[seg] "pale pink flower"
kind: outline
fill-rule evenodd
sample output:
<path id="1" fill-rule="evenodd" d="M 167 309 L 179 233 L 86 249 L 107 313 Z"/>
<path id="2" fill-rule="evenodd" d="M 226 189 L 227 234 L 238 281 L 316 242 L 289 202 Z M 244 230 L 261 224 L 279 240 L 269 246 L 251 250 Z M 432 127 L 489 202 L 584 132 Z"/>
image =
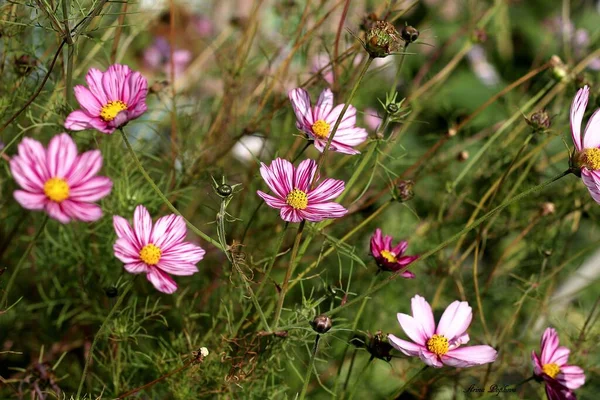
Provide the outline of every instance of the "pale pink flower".
<path id="1" fill-rule="evenodd" d="M 134 274 L 145 273 L 147 278 L 159 291 L 170 294 L 176 291 L 177 285 L 169 274 L 184 276 L 191 275 L 198 272 L 196 265 L 203 257 L 205 252 L 202 248 L 191 243 L 184 241 L 187 231 L 184 219 L 180 216 L 173 214 L 159 218 L 153 226 L 151 217 L 146 208 L 139 204 L 134 211 L 133 228 L 125 218 L 118 216 L 113 216 L 113 224 L 118 237 L 113 247 L 115 256 L 125 264 L 124 268 L 129 272 Z"/>
<path id="2" fill-rule="evenodd" d="M 370 130 L 375 131 L 378 129 L 383 119 L 379 117 L 376 110 L 372 108 L 366 108 L 364 114 L 364 121 L 366 125 Z"/>
<path id="3" fill-rule="evenodd" d="M 581 130 L 582 122 L 587 105 L 589 96 L 589 88 L 587 85 L 583 88 L 579 89 L 572 104 L 570 113 L 571 129 L 575 149 L 571 163 L 580 169 L 582 181 L 587 187 L 593 199 L 600 204 L 600 109 L 596 110 L 587 123 L 582 139 Z"/>
<path id="4" fill-rule="evenodd" d="M 497 351 L 490 346 L 483 345 L 459 347 L 463 344 L 467 343 L 470 339 L 466 331 L 472 321 L 472 310 L 467 302 L 455 301 L 448 306 L 442 316 L 436 328 L 433 313 L 430 304 L 422 297 L 417 295 L 411 299 L 412 316 L 401 313 L 397 314 L 398 321 L 406 334 L 413 342 L 405 341 L 391 334 L 387 336 L 392 346 L 408 356 L 417 356 L 428 365 L 438 368 L 444 365 L 461 368 L 494 362 L 497 356 Z"/>
<path id="5" fill-rule="evenodd" d="M 163 71 L 165 75 L 170 76 L 171 70 L 171 50 L 169 42 L 164 38 L 158 36 L 153 44 L 145 50 L 143 56 L 145 65 L 150 69 L 159 71 Z M 173 52 L 173 56 L 174 76 L 177 77 L 183 73 L 192 59 L 192 55 L 190 51 L 183 49 L 175 49 Z"/>
<path id="6" fill-rule="evenodd" d="M 65 128 L 72 130 L 95 129 L 104 133 L 111 134 L 118 128 L 124 125 L 129 121 L 139 117 L 148 109 L 145 102 L 148 89 L 147 80 L 138 72 L 131 71 L 129 67 L 125 65 L 113 64 L 105 73 L 92 67 L 88 72 L 86 79 L 89 89 L 81 85 L 76 85 L 74 89 L 75 95 L 80 105 L 81 109 L 72 112 L 65 121 Z"/>
<path id="7" fill-rule="evenodd" d="M 76 145 L 69 135 L 63 133 L 52 137 L 46 150 L 40 142 L 30 138 L 24 138 L 18 147 L 18 154 L 12 157 L 10 164 L 11 173 L 18 184 L 23 190 L 16 190 L 13 195 L 23 208 L 34 210 L 45 210 L 49 216 L 65 224 L 73 220 L 89 222 L 95 221 L 102 217 L 102 209 L 94 203 L 109 194 L 112 188 L 112 182 L 110 178 L 96 175 L 102 166 L 102 156 L 99 150 L 92 150 L 79 155 Z"/>
<path id="8" fill-rule="evenodd" d="M 320 95 L 315 107 L 311 107 L 310 97 L 307 91 L 301 88 L 292 89 L 288 94 L 295 114 L 297 119 L 296 123 L 296 127 L 307 135 L 309 139 L 314 141 L 315 148 L 322 153 L 337 119 L 342 111 L 344 104 L 340 104 L 333 108 L 333 92 L 329 89 L 325 89 Z M 361 153 L 353 148 L 366 140 L 368 135 L 367 131 L 362 128 L 356 127 L 356 108 L 350 105 L 346 111 L 330 145 L 330 150 L 347 154 L 357 154 Z"/>
<path id="9" fill-rule="evenodd" d="M 397 246 L 392 247 L 392 236 L 387 235 L 383 236 L 381 229 L 377 228 L 371 238 L 370 245 L 370 251 L 381 270 L 395 272 L 399 272 L 400 276 L 411 279 L 415 277 L 415 274 L 405 269 L 420 256 L 417 255 L 409 256 L 403 256 L 408 246 L 408 241 L 400 241 Z"/>
<path id="10" fill-rule="evenodd" d="M 314 75 L 320 71 L 321 76 L 330 86 L 334 84 L 333 83 L 334 78 L 332 66 L 330 64 L 330 60 L 329 56 L 325 53 L 320 53 L 312 58 L 312 62 L 311 71 Z"/>
<path id="11" fill-rule="evenodd" d="M 545 331 L 541 339 L 541 353 L 539 357 L 534 350 L 531 355 L 534 369 L 534 374 L 544 380 L 546 384 L 546 392 L 549 399 L 566 399 L 571 398 L 575 399 L 575 395 L 570 391 L 577 389 L 585 383 L 585 375 L 583 369 L 577 366 L 567 364 L 570 350 L 563 346 L 559 346 L 559 340 L 558 335 L 555 329 L 549 327 Z"/>
<path id="12" fill-rule="evenodd" d="M 260 170 L 261 175 L 275 196 L 269 195 L 261 191 L 256 192 L 270 207 L 280 209 L 280 214 L 282 219 L 289 222 L 298 222 L 305 220 L 316 222 L 330 218 L 339 218 L 346 214 L 347 210 L 339 204 L 331 201 L 344 191 L 345 185 L 343 181 L 332 179 L 325 179 L 311 190 L 311 184 L 316 173 L 317 165 L 313 160 L 308 159 L 301 162 L 296 169 L 291 162 L 277 157 L 269 167 L 262 162 Z"/>

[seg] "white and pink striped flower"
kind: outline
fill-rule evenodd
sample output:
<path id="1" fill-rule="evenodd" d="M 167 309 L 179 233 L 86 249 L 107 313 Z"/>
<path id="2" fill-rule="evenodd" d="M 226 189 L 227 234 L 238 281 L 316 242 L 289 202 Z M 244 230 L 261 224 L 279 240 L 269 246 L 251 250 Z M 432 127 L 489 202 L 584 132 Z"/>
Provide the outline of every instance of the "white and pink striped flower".
<path id="1" fill-rule="evenodd" d="M 74 89 L 75 95 L 80 105 L 81 109 L 72 112 L 65 120 L 65 128 L 72 130 L 95 129 L 104 133 L 111 134 L 118 128 L 124 125 L 129 121 L 139 117 L 148 109 L 145 102 L 148 89 L 147 80 L 138 72 L 133 72 L 127 65 L 113 64 L 105 73 L 92 67 L 88 73 L 86 79 L 89 89 L 81 85 L 76 85 Z"/>
<path id="2" fill-rule="evenodd" d="M 342 111 L 344 104 L 340 104 L 333 108 L 333 92 L 329 89 L 325 89 L 320 95 L 315 107 L 311 107 L 311 103 L 309 95 L 307 91 L 301 88 L 292 89 L 288 94 L 295 114 L 297 119 L 296 126 L 299 130 L 303 131 L 314 143 L 316 149 L 322 153 L 337 119 Z M 366 130 L 362 128 L 356 127 L 356 108 L 350 105 L 346 111 L 336 132 L 330 146 L 330 150 L 347 154 L 359 154 L 360 152 L 352 147 L 362 144 L 367 138 L 368 134 Z"/>
<path id="3" fill-rule="evenodd" d="M 170 275 L 188 276 L 198 272 L 196 265 L 203 258 L 205 251 L 200 247 L 184 241 L 187 232 L 184 219 L 180 216 L 173 214 L 159 218 L 153 226 L 151 217 L 146 208 L 139 204 L 134 211 L 133 228 L 125 218 L 118 216 L 113 216 L 113 224 L 118 237 L 113 247 L 115 256 L 125 264 L 124 268 L 129 272 L 134 274 L 145 273 L 147 278 L 159 291 L 170 294 L 176 291 L 177 285 Z"/>
<path id="4" fill-rule="evenodd" d="M 18 154 L 12 157 L 10 164 L 11 174 L 22 189 L 14 191 L 14 197 L 22 207 L 32 210 L 45 210 L 51 218 L 55 219 L 64 224 L 68 223 L 72 220 L 78 220 L 88 222 L 96 221 L 103 215 L 100 207 L 93 203 L 110 194 L 112 187 L 112 182 L 110 178 L 96 175 L 102 166 L 102 156 L 99 150 L 92 150 L 79 155 L 76 145 L 69 135 L 63 133 L 52 137 L 47 149 L 39 142 L 30 138 L 24 138 L 18 147 Z"/>
<path id="5" fill-rule="evenodd" d="M 342 180 L 326 179 L 319 183 L 315 188 L 311 190 L 311 184 L 316 173 L 317 165 L 313 160 L 308 159 L 301 162 L 296 169 L 291 162 L 277 157 L 269 167 L 263 163 L 260 169 L 261 175 L 275 196 L 269 195 L 261 191 L 256 192 L 270 207 L 280 209 L 281 218 L 285 221 L 292 222 L 298 222 L 305 220 L 316 222 L 326 219 L 341 217 L 347 213 L 346 209 L 339 204 L 331 201 L 344 191 L 345 185 Z"/>
<path id="6" fill-rule="evenodd" d="M 459 368 L 470 367 L 495 361 L 498 352 L 490 346 L 483 345 L 459 347 L 463 344 L 467 343 L 470 339 L 466 331 L 472 321 L 472 310 L 467 302 L 454 301 L 446 309 L 436 327 L 432 310 L 430 304 L 422 297 L 416 294 L 411 301 L 412 316 L 401 313 L 397 314 L 398 322 L 406 334 L 413 342 L 403 340 L 391 334 L 388 335 L 388 340 L 392 346 L 408 356 L 418 357 L 429 366 L 439 368 L 445 365 Z"/>
<path id="7" fill-rule="evenodd" d="M 593 199 L 600 204 L 600 109 L 596 110 L 589 120 L 584 131 L 583 138 L 581 132 L 581 127 L 586 108 L 588 103 L 589 93 L 589 88 L 587 85 L 583 88 L 579 89 L 573 101 L 570 112 L 571 131 L 575 149 L 572 159 L 572 164 L 580 170 L 581 177 L 583 182 L 587 187 Z"/>
<path id="8" fill-rule="evenodd" d="M 547 395 L 550 400 L 567 399 L 575 399 L 576 397 L 572 391 L 582 386 L 585 382 L 585 375 L 583 369 L 577 366 L 567 364 L 570 353 L 569 349 L 563 346 L 559 346 L 559 340 L 558 335 L 555 329 L 549 327 L 545 331 L 541 339 L 541 353 L 539 357 L 534 350 L 531 355 L 535 375 L 543 379 L 546 384 L 546 391 Z"/>

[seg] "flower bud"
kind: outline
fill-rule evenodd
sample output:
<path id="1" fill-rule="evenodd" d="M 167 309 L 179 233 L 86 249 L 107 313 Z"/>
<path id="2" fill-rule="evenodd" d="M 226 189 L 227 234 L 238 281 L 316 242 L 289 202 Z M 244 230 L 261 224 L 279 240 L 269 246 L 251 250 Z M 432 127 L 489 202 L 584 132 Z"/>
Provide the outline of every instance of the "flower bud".
<path id="1" fill-rule="evenodd" d="M 551 119 L 548 113 L 544 110 L 540 110 L 532 114 L 529 119 L 526 119 L 526 122 L 532 127 L 535 132 L 544 131 L 551 127 Z"/>
<path id="2" fill-rule="evenodd" d="M 550 64 L 552 68 L 552 73 L 555 79 L 559 81 L 563 81 L 567 79 L 569 72 L 567 67 L 559 57 L 555 55 L 553 55 L 550 60 Z"/>
<path id="3" fill-rule="evenodd" d="M 414 188 L 414 182 L 411 180 L 402 180 L 397 184 L 396 189 L 396 200 L 400 202 L 406 202 L 414 197 L 413 186 Z"/>
<path id="4" fill-rule="evenodd" d="M 478 28 L 473 31 L 472 37 L 472 41 L 475 43 L 484 43 L 486 42 L 488 38 L 487 34 L 485 30 L 480 28 Z"/>
<path id="5" fill-rule="evenodd" d="M 225 197 L 229 197 L 232 194 L 233 190 L 231 186 L 227 184 L 223 184 L 219 186 L 218 186 L 216 190 L 218 195 L 225 198 Z"/>
<path id="6" fill-rule="evenodd" d="M 387 105 L 386 110 L 389 114 L 396 114 L 400 109 L 400 107 L 395 103 L 391 103 Z"/>
<path id="7" fill-rule="evenodd" d="M 107 297 L 112 298 L 116 297 L 118 294 L 118 288 L 114 286 L 110 286 L 105 289 L 105 293 Z"/>
<path id="8" fill-rule="evenodd" d="M 554 203 L 550 202 L 545 202 L 541 205 L 540 210 L 542 216 L 547 216 L 555 213 L 556 209 Z"/>
<path id="9" fill-rule="evenodd" d="M 331 329 L 332 325 L 332 321 L 330 317 L 324 314 L 323 314 L 314 318 L 312 322 L 311 323 L 312 328 L 319 334 L 323 334 L 327 332 Z"/>
<path id="10" fill-rule="evenodd" d="M 367 31 L 366 38 L 365 48 L 371 57 L 376 58 L 378 57 L 383 58 L 396 51 L 400 48 L 400 36 L 398 32 L 392 24 L 388 22 L 379 20 L 375 22 L 369 30 Z"/>
<path id="11" fill-rule="evenodd" d="M 461 151 L 460 151 L 457 156 L 457 160 L 460 162 L 466 161 L 469 157 L 469 155 L 468 151 L 463 151 L 465 150 Z"/>
<path id="12" fill-rule="evenodd" d="M 401 36 L 404 41 L 405 41 L 407 45 L 410 43 L 414 43 L 418 38 L 420 34 L 420 33 L 417 29 L 412 26 L 408 25 L 409 26 L 404 26 L 401 32 Z"/>

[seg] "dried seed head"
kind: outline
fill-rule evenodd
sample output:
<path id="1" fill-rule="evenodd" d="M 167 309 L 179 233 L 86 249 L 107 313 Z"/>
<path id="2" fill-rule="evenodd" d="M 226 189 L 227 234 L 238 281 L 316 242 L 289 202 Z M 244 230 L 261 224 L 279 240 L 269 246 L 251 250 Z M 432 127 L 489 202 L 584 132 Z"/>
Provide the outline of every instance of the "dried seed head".
<path id="1" fill-rule="evenodd" d="M 400 46 L 400 36 L 398 32 L 392 24 L 388 22 L 379 20 L 375 22 L 366 34 L 366 39 L 365 48 L 371 57 L 376 58 L 383 58 L 394 52 L 399 50 Z"/>
<path id="2" fill-rule="evenodd" d="M 379 19 L 375 13 L 371 13 L 363 16 L 360 26 L 360 29 L 365 32 L 368 32 Z"/>
<path id="3" fill-rule="evenodd" d="M 544 131 L 551 127 L 551 119 L 548 113 L 544 110 L 540 110 L 532 114 L 529 119 L 526 119 L 526 122 L 532 127 L 534 131 Z"/>
<path id="4" fill-rule="evenodd" d="M 412 26 L 408 25 L 409 26 L 404 26 L 401 32 L 401 36 L 404 41 L 408 44 L 413 43 L 417 40 L 420 34 L 420 33 L 417 29 Z"/>
<path id="5" fill-rule="evenodd" d="M 389 343 L 386 338 L 381 331 L 377 331 L 373 336 L 369 335 L 369 342 L 367 348 L 371 355 L 376 358 L 384 360 L 389 362 L 392 358 L 391 352 L 393 348 Z"/>
<path id="6" fill-rule="evenodd" d="M 327 332 L 331 329 L 332 325 L 332 321 L 330 317 L 326 315 L 322 314 L 314 318 L 311 324 L 313 328 L 317 333 L 322 334 L 326 333 Z"/>
<path id="7" fill-rule="evenodd" d="M 413 186 L 414 188 L 414 182 L 411 180 L 402 180 L 397 184 L 396 189 L 396 200 L 400 202 L 406 202 L 414 197 Z"/>
<path id="8" fill-rule="evenodd" d="M 32 57 L 26 54 L 15 58 L 14 62 L 16 73 L 22 76 L 25 76 L 32 72 L 32 70 L 37 66 L 37 61 Z"/>

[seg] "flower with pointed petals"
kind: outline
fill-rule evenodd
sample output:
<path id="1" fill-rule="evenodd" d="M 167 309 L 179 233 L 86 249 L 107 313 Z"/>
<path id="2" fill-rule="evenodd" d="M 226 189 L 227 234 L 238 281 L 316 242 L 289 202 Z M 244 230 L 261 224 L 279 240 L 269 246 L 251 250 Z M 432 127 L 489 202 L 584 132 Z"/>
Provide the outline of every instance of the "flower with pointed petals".
<path id="1" fill-rule="evenodd" d="M 288 95 L 292 104 L 293 109 L 297 119 L 296 127 L 303 132 L 314 142 L 315 148 L 322 153 L 337 119 L 342 111 L 344 104 L 340 104 L 333 108 L 333 92 L 329 89 L 325 89 L 320 95 L 315 107 L 311 107 L 311 103 L 309 95 L 307 91 L 301 88 L 297 88 L 290 91 Z M 356 109 L 351 104 L 346 111 L 335 134 L 330 146 L 330 150 L 347 154 L 358 154 L 361 153 L 353 148 L 366 140 L 368 135 L 366 130 L 362 128 L 356 127 Z"/>
<path id="2" fill-rule="evenodd" d="M 81 109 L 72 112 L 65 121 L 65 128 L 72 130 L 95 129 L 104 133 L 111 134 L 118 128 L 124 125 L 129 121 L 139 117 L 148 109 L 145 102 L 148 89 L 147 80 L 138 72 L 133 72 L 127 65 L 113 64 L 105 73 L 92 67 L 88 73 L 86 79 L 89 89 L 81 85 L 76 85 L 74 89 L 75 95 L 80 105 Z"/>
<path id="3" fill-rule="evenodd" d="M 40 142 L 30 138 L 24 138 L 18 147 L 18 154 L 12 157 L 10 161 L 11 172 L 18 185 L 24 190 L 16 190 L 13 195 L 22 207 L 32 210 L 45 210 L 51 218 L 55 219 L 64 224 L 68 223 L 72 220 L 78 220 L 88 222 L 96 221 L 103 215 L 100 207 L 93 203 L 110 194 L 112 187 L 112 182 L 110 178 L 96 175 L 102 166 L 102 156 L 99 150 L 91 150 L 78 155 L 76 144 L 66 132 L 52 137 L 46 150 Z"/>
<path id="4" fill-rule="evenodd" d="M 583 182 L 587 187 L 593 199 L 600 204 L 600 109 L 596 110 L 589 120 L 584 131 L 583 138 L 581 132 L 581 127 L 589 96 L 589 87 L 586 86 L 578 91 L 571 107 L 570 116 L 572 137 L 574 142 L 575 148 L 572 158 L 571 164 L 577 167 L 580 171 L 581 177 Z"/>
<path id="5" fill-rule="evenodd" d="M 331 201 L 344 191 L 345 185 L 342 180 L 326 179 L 319 183 L 315 188 L 311 190 L 311 184 L 316 173 L 317 165 L 313 160 L 308 159 L 301 162 L 296 169 L 291 162 L 277 157 L 269 167 L 262 162 L 260 170 L 261 175 L 275 196 L 269 195 L 261 191 L 256 192 L 270 207 L 280 209 L 281 218 L 285 221 L 292 222 L 298 222 L 305 220 L 316 222 L 330 218 L 339 218 L 346 214 L 347 210 L 339 204 Z"/>
<path id="6" fill-rule="evenodd" d="M 184 241 L 187 231 L 184 219 L 180 216 L 173 214 L 159 218 L 153 226 L 151 217 L 146 208 L 139 204 L 134 211 L 133 228 L 125 218 L 118 216 L 113 216 L 113 224 L 118 237 L 113 247 L 115 256 L 125 264 L 124 268 L 129 272 L 134 274 L 145 273 L 148 280 L 161 292 L 170 294 L 176 291 L 177 285 L 169 274 L 185 276 L 198 272 L 196 265 L 203 257 L 205 252 L 202 248 L 191 243 Z"/>
<path id="7" fill-rule="evenodd" d="M 490 346 L 483 345 L 459 347 L 470 340 L 466 331 L 472 321 L 472 310 L 467 302 L 455 301 L 448 306 L 442 316 L 437 326 L 434 321 L 434 317 L 430 304 L 422 297 L 417 295 L 411 299 L 412 316 L 401 313 L 397 314 L 398 321 L 406 334 L 413 342 L 403 340 L 391 334 L 388 335 L 388 340 L 392 346 L 409 356 L 417 356 L 428 365 L 438 368 L 444 365 L 461 368 L 494 362 L 497 356 L 497 351 Z"/>
<path id="8" fill-rule="evenodd" d="M 566 364 L 571 350 L 563 346 L 559 346 L 559 340 L 558 335 L 555 329 L 549 327 L 545 331 L 541 339 L 541 353 L 539 357 L 534 350 L 531 356 L 534 369 L 534 374 L 545 381 L 546 385 L 546 392 L 549 399 L 575 399 L 575 395 L 571 391 L 577 389 L 585 383 L 585 375 L 581 367 Z"/>
<path id="9" fill-rule="evenodd" d="M 371 238 L 370 245 L 370 251 L 380 269 L 386 271 L 398 272 L 402 277 L 411 279 L 415 277 L 414 273 L 407 271 L 408 265 L 415 261 L 419 257 L 418 255 L 408 256 L 403 256 L 408 246 L 408 241 L 401 241 L 394 247 L 392 247 L 392 236 L 387 235 L 383 236 L 381 229 L 377 228 Z"/>

